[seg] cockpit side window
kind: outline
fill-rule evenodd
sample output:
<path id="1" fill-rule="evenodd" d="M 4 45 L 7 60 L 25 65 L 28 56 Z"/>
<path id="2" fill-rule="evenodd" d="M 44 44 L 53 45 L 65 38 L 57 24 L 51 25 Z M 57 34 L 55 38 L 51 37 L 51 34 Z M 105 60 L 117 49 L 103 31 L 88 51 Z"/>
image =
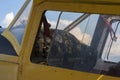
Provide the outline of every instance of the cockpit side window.
<path id="1" fill-rule="evenodd" d="M 21 44 L 25 30 L 26 24 L 27 26 L 27 23 L 30 13 L 32 5 L 32 0 L 28 0 L 29 2 L 20 15 L 14 24 L 10 29 L 10 32 L 14 35 L 17 40 L 18 40 L 19 44 Z"/>
<path id="2" fill-rule="evenodd" d="M 106 46 L 108 43 L 106 42 L 110 39 L 109 38 L 113 40 L 115 42 L 117 42 L 119 37 L 118 37 L 117 33 L 119 33 L 119 26 L 117 29 L 110 26 L 115 22 L 114 20 L 112 24 L 109 20 L 109 19 L 112 15 L 95 14 L 83 13 L 55 11 L 45 11 L 42 16 L 39 28 L 33 48 L 30 59 L 32 63 L 40 63 L 37 65 L 43 64 L 47 65 L 52 66 L 70 69 L 73 70 L 88 72 L 96 73 L 100 74 L 104 74 L 109 75 L 108 72 L 111 71 L 110 68 L 117 65 L 117 63 L 113 63 L 114 61 L 115 60 L 111 59 L 111 62 L 107 61 L 102 57 L 107 54 L 104 52 L 107 51 Z M 112 56 L 110 52 L 109 58 Z M 116 52 L 112 54 L 115 56 Z M 116 58 L 119 62 L 120 60 L 120 59 Z M 112 49 L 109 48 L 111 51 L 112 53 Z M 116 44 L 118 47 L 119 45 Z M 113 45 L 115 45 L 114 44 L 110 44 Z M 113 69 L 116 70 L 116 69 L 117 68 Z"/>
<path id="3" fill-rule="evenodd" d="M 110 31 L 112 32 L 108 34 L 107 43 L 106 41 L 105 47 L 103 52 L 104 54 L 103 53 L 102 58 L 106 61 L 108 61 L 118 63 L 120 60 L 120 53 L 119 55 L 120 51 L 120 48 L 119 50 L 120 46 L 120 42 L 119 44 L 120 36 L 120 21 L 119 20 L 111 23 L 111 28 L 112 26 L 113 31 Z"/>
<path id="4" fill-rule="evenodd" d="M 11 23 L 8 27 L 9 28 L 4 29 L 4 28 L 5 27 L 1 28 L 1 30 L 0 34 L 1 32 L 0 39 L 1 37 L 0 41 L 0 45 L 3 45 L 1 46 L 0 47 L 0 49 L 1 53 L 5 53 L 7 54 L 14 53 L 12 54 L 17 55 L 15 54 L 16 52 L 18 56 L 21 48 L 21 46 L 25 30 L 25 28 L 27 24 L 30 13 L 32 6 L 32 4 L 33 0 L 26 0 L 22 7 L 21 8 L 18 13 L 15 17 Z M 12 47 L 11 45 L 12 43 Z M 14 50 L 15 48 L 15 52 Z"/>

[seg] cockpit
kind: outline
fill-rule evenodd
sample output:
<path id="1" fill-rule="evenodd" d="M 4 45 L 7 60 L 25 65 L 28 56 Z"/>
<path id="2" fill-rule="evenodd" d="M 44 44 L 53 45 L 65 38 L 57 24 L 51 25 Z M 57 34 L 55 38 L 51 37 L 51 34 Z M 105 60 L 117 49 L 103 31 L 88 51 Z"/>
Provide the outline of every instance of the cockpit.
<path id="1" fill-rule="evenodd" d="M 47 65 L 52 66 L 65 68 L 75 70 L 81 71 L 90 72 L 101 74 L 107 74 L 108 71 L 111 66 L 115 66 L 120 60 L 120 59 L 117 58 L 120 57 L 119 50 L 114 49 L 115 46 L 115 48 L 119 46 L 119 29 L 120 29 L 119 25 L 120 21 L 120 17 L 118 16 L 110 15 L 92 14 L 67 12 L 57 11 L 45 11 L 43 14 L 44 18 L 47 18 L 45 19 L 40 19 L 42 20 L 38 31 L 33 49 L 31 56 L 31 61 L 38 64 L 38 63 Z"/>

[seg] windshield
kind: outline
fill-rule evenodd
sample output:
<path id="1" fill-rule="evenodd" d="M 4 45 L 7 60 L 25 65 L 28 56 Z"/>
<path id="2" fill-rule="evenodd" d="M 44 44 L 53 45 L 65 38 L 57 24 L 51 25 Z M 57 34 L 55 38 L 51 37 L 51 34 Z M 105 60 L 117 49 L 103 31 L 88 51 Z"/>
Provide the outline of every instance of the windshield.
<path id="1" fill-rule="evenodd" d="M 32 5 L 32 0 L 30 0 L 26 7 L 25 7 L 23 11 L 16 21 L 14 25 L 10 28 L 10 32 L 15 36 L 19 43 L 20 44 L 21 44 L 23 36 L 25 31 L 25 26 L 26 28 L 27 23 L 30 13 L 30 12 Z"/>

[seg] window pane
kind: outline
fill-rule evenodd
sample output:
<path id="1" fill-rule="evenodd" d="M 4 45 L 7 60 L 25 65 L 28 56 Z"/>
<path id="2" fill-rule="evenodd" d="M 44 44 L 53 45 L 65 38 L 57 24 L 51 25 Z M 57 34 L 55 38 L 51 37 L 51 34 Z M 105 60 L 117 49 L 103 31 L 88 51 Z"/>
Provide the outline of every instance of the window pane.
<path id="1" fill-rule="evenodd" d="M 21 44 L 24 32 L 26 26 L 29 16 L 32 4 L 32 0 L 31 0 L 27 6 L 17 20 L 13 26 L 10 30 L 10 31 L 16 38 L 20 44 Z"/>
<path id="2" fill-rule="evenodd" d="M 117 64 L 120 60 L 120 48 L 119 50 L 120 46 L 120 41 L 119 43 L 120 39 L 120 27 L 119 22 L 116 22 L 112 24 L 113 30 L 117 32 L 115 32 L 117 39 L 116 37 L 116 41 L 115 41 L 111 39 L 111 35 L 109 33 L 108 37 L 105 47 L 104 51 L 103 52 L 102 58 L 107 61 L 113 62 L 117 62 Z"/>
<path id="3" fill-rule="evenodd" d="M 120 58 L 119 53 L 119 36 L 120 28 L 118 24 L 120 21 L 120 17 L 118 16 L 114 17 L 113 15 L 90 14 L 86 13 L 66 12 L 56 11 L 45 11 L 42 16 L 40 27 L 36 36 L 36 38 L 31 56 L 31 62 L 36 63 L 44 64 L 46 65 L 64 68 L 75 70 L 100 74 L 110 75 L 113 76 L 120 76 L 119 74 L 120 70 L 116 68 L 119 66 L 120 68 L 120 62 L 119 64 Z M 111 44 L 111 47 L 107 46 Z M 108 49 L 109 51 L 109 56 L 108 53 Z M 112 43 L 110 42 L 112 39 Z M 108 59 L 105 58 L 109 57 L 108 58 Z M 117 63 L 114 62 L 117 61 Z M 105 55 L 107 54 L 108 56 Z"/>

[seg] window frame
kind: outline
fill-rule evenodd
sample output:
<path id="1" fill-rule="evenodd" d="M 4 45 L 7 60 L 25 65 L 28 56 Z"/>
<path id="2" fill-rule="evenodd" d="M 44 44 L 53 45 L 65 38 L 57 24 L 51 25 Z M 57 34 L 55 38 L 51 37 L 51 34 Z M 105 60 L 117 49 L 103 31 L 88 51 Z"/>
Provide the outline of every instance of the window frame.
<path id="1" fill-rule="evenodd" d="M 5 54 L 0 54 L 0 62 L 3 61 L 14 63 L 18 64 L 19 63 L 18 58 L 18 56 L 7 55 Z"/>
<path id="2" fill-rule="evenodd" d="M 21 47 L 23 43 L 23 39 L 26 31 L 26 26 L 25 29 L 21 43 L 22 44 L 19 43 L 17 39 L 14 35 L 10 30 L 16 22 L 21 15 L 23 11 L 24 11 L 26 7 L 29 3 L 31 0 L 26 0 L 22 7 L 21 8 L 18 13 L 8 27 L 2 34 L 6 39 L 9 39 L 7 40 L 11 43 L 17 54 L 18 55 L 19 55 L 21 48 Z"/>
<path id="3" fill-rule="evenodd" d="M 92 13 L 105 14 L 113 14 L 120 15 L 120 11 L 117 11 L 120 6 L 114 4 L 113 6 L 109 5 L 109 2 L 103 5 L 104 4 L 99 4 L 99 1 L 98 4 L 93 3 L 91 2 L 93 1 L 89 1 L 92 3 L 86 3 L 87 2 L 81 3 L 77 3 L 72 0 L 69 1 L 73 1 L 73 3 L 69 2 L 67 3 L 66 4 L 64 0 L 62 1 L 58 1 L 50 0 L 54 2 L 47 1 L 35 0 L 34 2 L 32 11 L 29 22 L 27 26 L 30 26 L 28 27 L 27 28 L 27 29 L 24 39 L 23 43 L 24 42 L 22 49 L 22 54 L 24 54 L 24 58 L 22 58 L 24 62 L 23 61 L 23 66 L 27 67 L 30 69 L 29 67 L 34 67 L 33 70 L 35 70 L 36 69 L 38 71 L 37 69 L 40 69 L 40 67 L 42 68 L 51 69 L 51 66 L 48 66 L 39 64 L 35 64 L 30 61 L 30 57 L 32 52 L 32 50 L 34 43 L 38 28 L 39 28 L 39 25 L 41 21 L 42 13 L 46 10 L 58 10 L 63 11 L 78 12 Z M 59 69 L 54 67 L 54 70 L 57 70 L 58 73 L 61 73 L 61 70 L 64 71 L 64 69 L 60 69 L 59 71 Z M 108 78 L 103 75 L 102 76 L 102 77 L 99 75 L 95 75 L 99 80 L 99 76 L 101 78 L 104 76 L 104 78 Z M 69 70 L 72 71 L 73 73 L 76 71 Z M 78 74 L 80 74 L 80 72 L 75 73 Z M 30 72 L 27 70 L 25 70 L 26 73 L 26 71 Z M 92 76 L 91 80 L 93 78 Z M 117 79 L 119 79 L 118 77 Z M 81 74 L 82 76 L 82 73 Z"/>

